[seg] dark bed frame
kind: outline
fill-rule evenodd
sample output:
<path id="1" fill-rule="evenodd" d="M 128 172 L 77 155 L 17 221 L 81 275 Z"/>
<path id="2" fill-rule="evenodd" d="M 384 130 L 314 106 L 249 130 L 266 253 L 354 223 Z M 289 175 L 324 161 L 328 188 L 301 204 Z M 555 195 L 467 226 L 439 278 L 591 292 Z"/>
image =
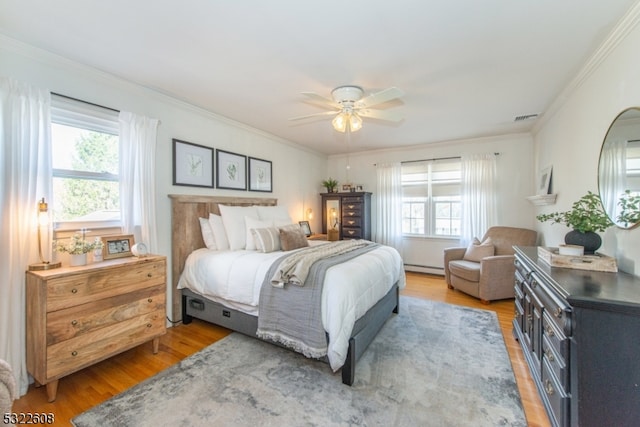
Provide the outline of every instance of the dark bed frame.
<path id="1" fill-rule="evenodd" d="M 169 195 L 172 201 L 172 319 L 182 319 L 183 324 L 189 324 L 194 317 L 256 338 L 257 317 L 230 308 L 210 300 L 187 289 L 177 289 L 177 284 L 187 257 L 194 250 L 205 247 L 200 230 L 199 217 L 208 217 L 210 212 L 219 214 L 218 205 L 249 206 L 253 205 L 274 206 L 278 203 L 276 198 L 247 198 L 181 195 Z M 360 318 L 356 322 L 349 343 L 347 358 L 342 368 L 342 383 L 352 385 L 354 381 L 356 363 L 389 317 L 399 311 L 399 290 L 397 282 L 389 292 Z"/>

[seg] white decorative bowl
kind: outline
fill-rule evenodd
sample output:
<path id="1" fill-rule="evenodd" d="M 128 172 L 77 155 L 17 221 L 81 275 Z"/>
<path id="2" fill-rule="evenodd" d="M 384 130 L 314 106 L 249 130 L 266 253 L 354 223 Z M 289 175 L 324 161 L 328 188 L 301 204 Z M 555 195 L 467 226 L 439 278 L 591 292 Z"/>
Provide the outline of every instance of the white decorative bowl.
<path id="1" fill-rule="evenodd" d="M 559 254 L 561 255 L 576 256 L 583 256 L 584 252 L 584 248 L 583 246 L 575 245 L 570 245 L 560 244 L 558 250 L 559 248 Z"/>

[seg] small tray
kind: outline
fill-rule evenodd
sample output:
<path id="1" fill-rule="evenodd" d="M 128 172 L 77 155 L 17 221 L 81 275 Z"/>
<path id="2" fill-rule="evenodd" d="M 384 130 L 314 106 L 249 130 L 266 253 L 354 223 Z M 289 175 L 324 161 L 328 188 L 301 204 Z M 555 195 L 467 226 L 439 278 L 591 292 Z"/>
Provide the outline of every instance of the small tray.
<path id="1" fill-rule="evenodd" d="M 602 254 L 597 253 L 590 255 L 576 256 L 564 255 L 560 255 L 557 248 L 540 246 L 538 249 L 538 258 L 553 267 L 567 268 L 584 270 L 610 272 L 618 272 L 616 259 Z"/>

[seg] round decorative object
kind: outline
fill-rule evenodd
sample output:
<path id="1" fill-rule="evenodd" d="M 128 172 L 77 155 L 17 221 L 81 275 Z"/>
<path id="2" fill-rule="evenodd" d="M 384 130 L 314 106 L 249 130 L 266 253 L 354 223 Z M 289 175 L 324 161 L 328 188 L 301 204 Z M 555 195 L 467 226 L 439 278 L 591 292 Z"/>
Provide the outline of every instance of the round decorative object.
<path id="1" fill-rule="evenodd" d="M 565 235 L 565 244 L 571 245 L 584 246 L 584 254 L 592 254 L 601 246 L 602 242 L 601 237 L 597 233 L 593 232 L 588 232 L 584 233 L 574 230 Z"/>
<path id="2" fill-rule="evenodd" d="M 131 248 L 131 252 L 134 256 L 139 257 L 143 257 L 147 255 L 148 253 L 146 245 L 143 243 L 135 243 Z"/>

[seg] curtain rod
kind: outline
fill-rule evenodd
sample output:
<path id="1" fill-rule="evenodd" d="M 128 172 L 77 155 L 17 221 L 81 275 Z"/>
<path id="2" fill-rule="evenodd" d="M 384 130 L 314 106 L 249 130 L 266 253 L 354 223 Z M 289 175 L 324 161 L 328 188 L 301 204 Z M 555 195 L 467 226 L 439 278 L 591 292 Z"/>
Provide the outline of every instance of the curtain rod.
<path id="1" fill-rule="evenodd" d="M 51 94 L 57 96 L 71 100 L 84 103 L 93 106 L 109 110 L 120 114 L 120 110 L 119 110 L 105 106 L 83 100 L 69 96 L 53 92 L 51 92 Z"/>
<path id="2" fill-rule="evenodd" d="M 410 163 L 422 162 L 433 161 L 448 160 L 461 159 L 461 156 L 453 156 L 449 157 L 444 157 L 436 158 L 424 159 L 416 160 L 402 161 L 400 162 L 401 164 Z M 500 155 L 500 154 L 501 153 L 497 152 L 492 153 L 497 156 Z M 374 163 L 374 166 L 377 166 L 377 163 Z"/>

